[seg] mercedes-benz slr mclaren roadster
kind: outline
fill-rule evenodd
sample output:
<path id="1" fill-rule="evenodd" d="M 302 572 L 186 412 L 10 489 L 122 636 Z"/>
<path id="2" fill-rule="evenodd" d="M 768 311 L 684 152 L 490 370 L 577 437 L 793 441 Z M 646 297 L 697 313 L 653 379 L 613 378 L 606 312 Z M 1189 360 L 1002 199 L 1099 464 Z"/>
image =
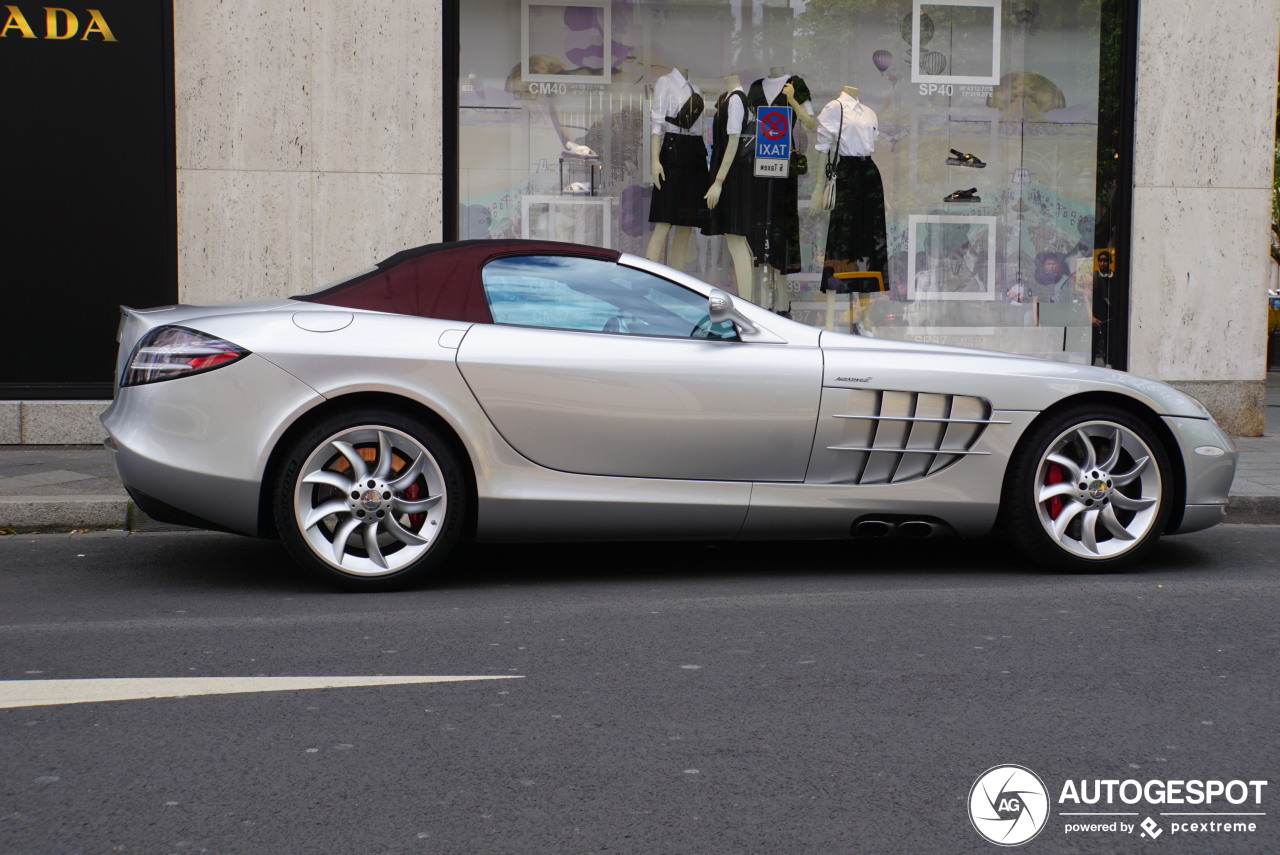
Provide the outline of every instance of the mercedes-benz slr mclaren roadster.
<path id="1" fill-rule="evenodd" d="M 217 307 L 180 306 L 122 312 L 116 398 L 103 417 L 119 474 L 139 507 L 158 521 L 281 539 L 298 562 L 329 581 L 364 591 L 428 581 L 463 537 L 481 541 L 782 540 L 985 535 L 997 526 L 1030 558 L 1076 572 L 1110 570 L 1139 559 L 1164 534 L 1192 532 L 1221 522 L 1236 464 L 1236 448 L 1200 403 L 1167 385 L 1121 372 L 1006 354 L 829 332 L 793 322 L 663 265 L 608 249 L 533 241 L 471 241 L 409 249 L 348 280 L 307 296 Z"/>

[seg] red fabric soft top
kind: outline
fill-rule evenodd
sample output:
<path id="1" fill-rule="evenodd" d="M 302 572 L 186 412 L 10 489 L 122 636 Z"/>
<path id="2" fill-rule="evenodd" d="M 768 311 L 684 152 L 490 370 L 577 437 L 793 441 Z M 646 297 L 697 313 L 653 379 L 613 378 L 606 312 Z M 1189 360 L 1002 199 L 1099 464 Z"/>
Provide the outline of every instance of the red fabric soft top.
<path id="1" fill-rule="evenodd" d="M 377 269 L 317 293 L 293 298 L 328 305 L 472 323 L 493 323 L 483 290 L 481 274 L 484 265 L 495 258 L 528 255 L 564 255 L 614 261 L 620 257 L 620 251 L 570 243 L 528 240 L 471 240 L 427 245 L 402 251 L 378 263 Z"/>

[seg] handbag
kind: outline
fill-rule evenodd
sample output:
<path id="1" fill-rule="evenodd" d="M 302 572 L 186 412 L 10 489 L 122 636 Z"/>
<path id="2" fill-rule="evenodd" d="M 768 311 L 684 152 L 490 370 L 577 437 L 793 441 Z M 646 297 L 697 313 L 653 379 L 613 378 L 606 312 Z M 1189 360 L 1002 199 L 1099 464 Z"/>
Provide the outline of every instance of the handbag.
<path id="1" fill-rule="evenodd" d="M 827 174 L 827 182 L 824 188 L 822 200 L 822 208 L 829 211 L 834 209 L 837 197 L 836 184 L 837 184 L 835 171 L 832 165 L 828 164 L 826 168 Z"/>
<path id="2" fill-rule="evenodd" d="M 839 150 L 843 127 L 843 105 L 841 110 L 839 130 L 832 149 L 829 150 L 825 169 L 826 184 L 823 191 L 822 206 L 823 210 L 833 210 L 836 205 Z"/>
<path id="3" fill-rule="evenodd" d="M 671 124 L 686 131 L 690 130 L 703 112 L 705 107 L 704 100 L 699 92 L 695 91 L 691 83 L 686 82 L 690 92 L 689 97 L 674 116 L 666 116 L 666 121 Z"/>
<path id="4" fill-rule="evenodd" d="M 793 158 L 793 172 L 796 176 L 807 174 L 808 170 L 808 165 L 807 156 L 802 153 L 797 153 Z"/>

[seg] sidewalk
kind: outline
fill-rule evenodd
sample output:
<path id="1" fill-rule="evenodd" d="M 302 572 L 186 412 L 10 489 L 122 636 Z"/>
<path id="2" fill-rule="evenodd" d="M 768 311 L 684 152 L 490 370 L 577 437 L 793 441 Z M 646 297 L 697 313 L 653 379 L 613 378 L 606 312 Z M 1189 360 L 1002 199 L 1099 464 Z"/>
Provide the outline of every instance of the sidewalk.
<path id="1" fill-rule="evenodd" d="M 130 500 L 116 476 L 110 453 L 100 446 L 40 446 L 0 445 L 0 533 L 55 532 L 115 529 L 146 531 L 174 528 L 149 519 Z M 1235 438 L 1241 454 L 1226 516 L 1227 523 L 1280 524 L 1280 371 L 1268 374 L 1267 410 L 1265 437 Z"/>

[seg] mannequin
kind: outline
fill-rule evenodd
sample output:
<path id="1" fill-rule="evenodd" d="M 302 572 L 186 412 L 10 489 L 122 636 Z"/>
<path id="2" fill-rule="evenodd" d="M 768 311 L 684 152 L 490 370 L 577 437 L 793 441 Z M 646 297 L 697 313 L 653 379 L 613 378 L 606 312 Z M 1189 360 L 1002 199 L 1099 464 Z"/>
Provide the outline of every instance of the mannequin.
<path id="1" fill-rule="evenodd" d="M 800 257 L 797 162 L 803 151 L 803 141 L 797 138 L 793 128 L 791 168 L 787 179 L 755 178 L 756 227 L 752 236 L 752 247 L 759 264 L 770 268 L 757 302 L 778 312 L 787 312 L 789 308 L 786 275 L 801 270 Z M 818 127 L 817 118 L 813 115 L 808 87 L 802 78 L 789 74 L 784 66 L 770 67 L 768 77 L 756 80 L 748 92 L 749 104 L 753 110 L 768 106 L 790 106 L 795 122 L 811 132 Z"/>
<path id="2" fill-rule="evenodd" d="M 712 183 L 705 196 L 707 206 L 711 211 L 710 222 L 702 233 L 710 235 L 724 234 L 733 265 L 738 294 L 749 299 L 753 296 L 753 257 L 747 235 L 750 231 L 752 216 L 752 176 L 749 162 L 737 162 L 740 136 L 750 114 L 745 93 L 737 73 L 723 78 L 725 92 L 718 101 L 713 127 Z"/>
<path id="3" fill-rule="evenodd" d="M 655 83 L 651 116 L 651 172 L 654 184 L 649 220 L 655 226 L 645 253 L 650 260 L 661 261 L 670 234 L 671 244 L 666 263 L 680 270 L 685 266 L 692 229 L 705 223 L 706 210 L 703 198 L 708 182 L 705 145 L 702 140 L 702 116 L 704 105 L 700 90 L 688 79 L 688 68 L 675 68 Z"/>
<path id="4" fill-rule="evenodd" d="M 825 168 L 818 168 L 814 170 L 815 176 L 815 186 L 812 196 L 809 210 L 811 215 L 816 216 L 818 212 L 822 210 L 822 198 L 827 180 Z M 842 87 L 842 93 L 855 101 L 859 98 L 860 90 L 855 86 L 847 85 Z M 821 140 L 815 140 L 815 152 L 821 152 L 825 155 L 829 150 L 818 149 Z M 829 102 L 828 107 L 836 102 Z M 826 156 L 821 159 L 825 162 Z M 825 107 L 823 112 L 827 112 Z"/>
<path id="5" fill-rule="evenodd" d="M 837 179 L 835 207 L 830 211 L 824 263 L 835 273 L 857 270 L 859 262 L 865 258 L 865 269 L 885 273 L 887 265 L 887 241 L 883 187 L 879 172 L 871 158 L 878 132 L 878 121 L 874 112 L 859 101 L 857 86 L 844 86 L 840 96 L 826 105 L 818 116 L 818 130 L 815 148 L 815 186 L 809 213 L 814 217 L 823 211 L 822 201 L 828 180 L 826 171 L 830 163 Z M 835 294 L 846 292 L 842 281 L 834 277 L 823 281 L 821 289 L 827 293 L 826 329 L 834 328 Z"/>

